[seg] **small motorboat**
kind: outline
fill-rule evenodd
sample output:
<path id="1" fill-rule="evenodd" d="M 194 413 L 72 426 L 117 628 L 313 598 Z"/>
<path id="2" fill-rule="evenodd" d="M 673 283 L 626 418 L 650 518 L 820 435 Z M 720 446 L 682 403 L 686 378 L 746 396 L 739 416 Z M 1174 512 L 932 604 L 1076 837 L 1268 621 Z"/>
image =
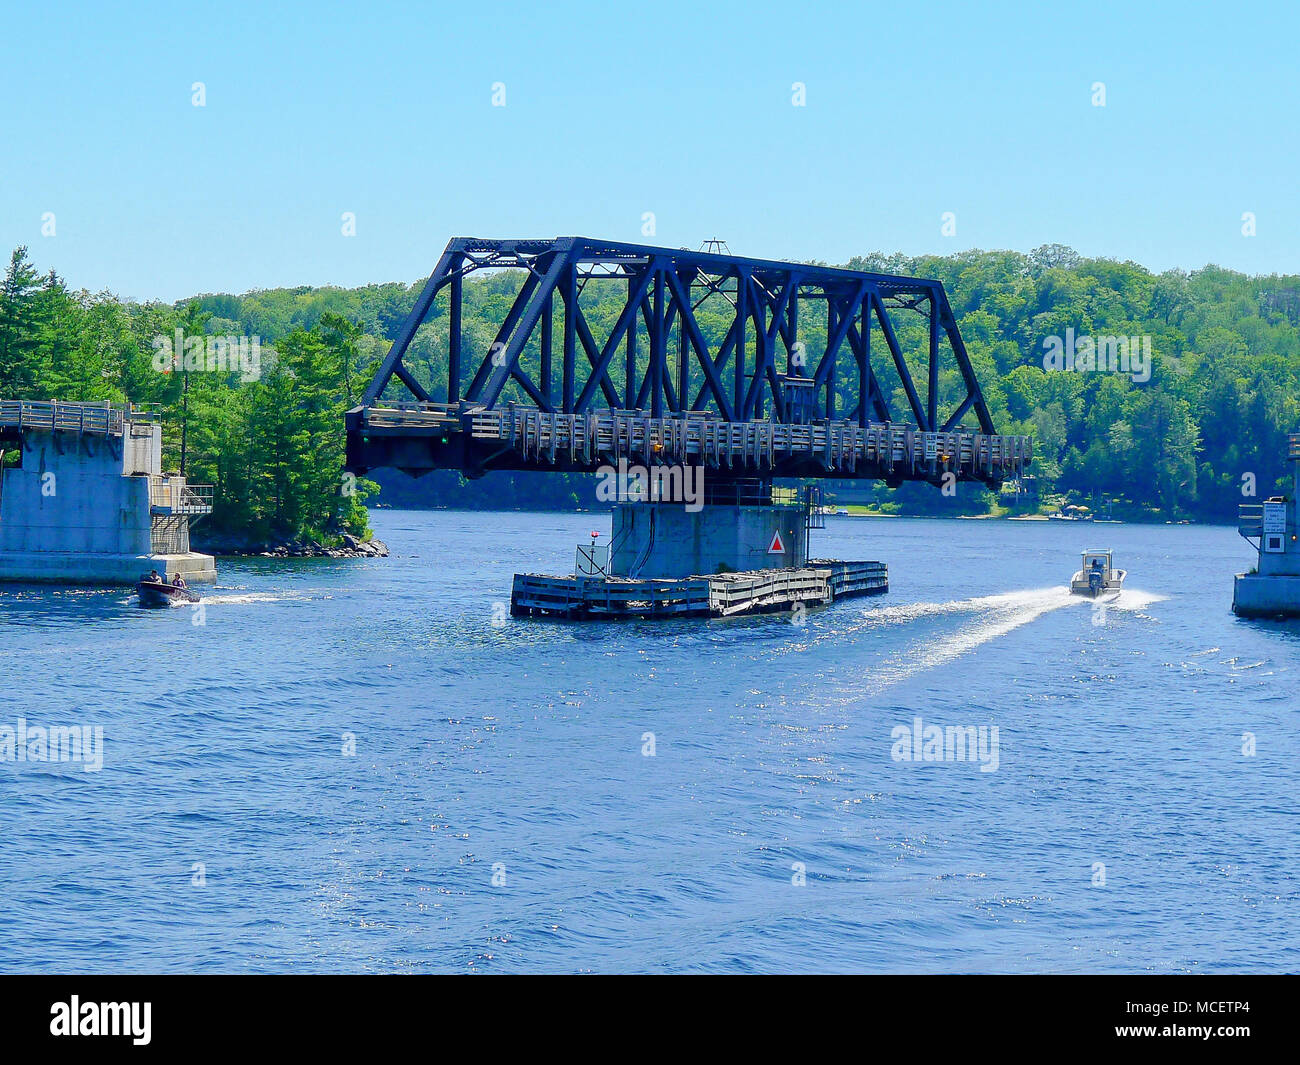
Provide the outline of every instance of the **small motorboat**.
<path id="1" fill-rule="evenodd" d="M 1095 597 L 1108 592 L 1120 593 L 1126 574 L 1126 570 L 1112 568 L 1112 552 L 1107 551 L 1084 551 L 1082 555 L 1082 568 L 1073 575 L 1070 587 L 1071 594 L 1089 595 Z"/>
<path id="2" fill-rule="evenodd" d="M 163 608 L 181 604 L 199 602 L 199 596 L 183 585 L 170 584 L 162 581 L 153 581 L 142 578 L 137 585 L 139 606 L 143 608 Z"/>

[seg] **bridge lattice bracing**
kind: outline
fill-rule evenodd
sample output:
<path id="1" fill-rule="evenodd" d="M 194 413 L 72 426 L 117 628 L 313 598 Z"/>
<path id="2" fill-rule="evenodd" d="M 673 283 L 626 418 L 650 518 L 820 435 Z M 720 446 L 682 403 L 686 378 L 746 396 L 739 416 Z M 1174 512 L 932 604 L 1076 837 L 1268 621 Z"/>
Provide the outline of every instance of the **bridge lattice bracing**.
<path id="1" fill-rule="evenodd" d="M 689 463 L 735 477 L 810 476 L 940 480 L 945 473 L 993 484 L 1020 473 L 1031 457 L 1028 439 L 997 435 L 941 282 L 811 265 L 569 237 L 550 240 L 451 240 L 361 402 L 348 416 L 349 468 L 458 469 L 472 476 L 494 469 L 590 470 L 622 458 L 650 463 Z M 480 313 L 467 322 L 466 277 L 503 271 L 518 279 L 514 293 L 493 291 L 491 328 Z M 945 358 L 957 369 L 960 388 L 946 403 L 940 393 L 940 365 Z M 435 334 L 419 343 L 437 356 L 409 366 L 406 360 L 427 321 Z M 899 325 L 902 315 L 919 315 L 922 327 Z"/>

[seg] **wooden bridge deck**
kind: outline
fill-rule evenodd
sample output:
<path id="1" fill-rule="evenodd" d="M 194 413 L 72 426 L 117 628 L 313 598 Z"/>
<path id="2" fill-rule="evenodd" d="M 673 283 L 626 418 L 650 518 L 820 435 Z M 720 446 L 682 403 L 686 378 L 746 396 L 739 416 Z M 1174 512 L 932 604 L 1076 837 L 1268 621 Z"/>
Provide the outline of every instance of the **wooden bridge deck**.
<path id="1" fill-rule="evenodd" d="M 562 414 L 527 408 L 486 409 L 463 405 L 418 403 L 356 409 L 352 414 L 365 445 L 396 437 L 423 437 L 443 446 L 457 439 L 493 456 L 494 468 L 539 468 L 590 469 L 624 459 L 649 465 L 690 465 L 722 470 L 779 474 L 784 470 L 806 475 L 883 477 L 889 479 L 934 480 L 951 471 L 959 478 L 996 482 L 1021 475 L 1033 459 L 1029 437 L 982 434 L 965 430 L 930 432 L 895 424 L 824 421 L 801 424 L 760 421 L 734 423 L 706 414 L 654 418 L 643 413 L 612 410 L 582 415 Z"/>

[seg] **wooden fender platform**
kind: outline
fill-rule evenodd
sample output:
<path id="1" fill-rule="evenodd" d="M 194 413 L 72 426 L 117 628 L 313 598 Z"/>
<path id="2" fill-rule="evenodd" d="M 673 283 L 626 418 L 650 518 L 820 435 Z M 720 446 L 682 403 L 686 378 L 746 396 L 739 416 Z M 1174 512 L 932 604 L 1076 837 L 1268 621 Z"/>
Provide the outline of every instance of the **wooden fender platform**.
<path id="1" fill-rule="evenodd" d="M 515 574 L 510 608 L 513 616 L 556 616 L 568 618 L 644 617 L 724 617 L 744 614 L 792 610 L 797 603 L 824 605 L 848 596 L 883 594 L 888 591 L 888 569 L 884 562 L 812 560 L 806 567 L 729 573 L 674 579 L 634 579 L 618 577 L 557 576 Z"/>

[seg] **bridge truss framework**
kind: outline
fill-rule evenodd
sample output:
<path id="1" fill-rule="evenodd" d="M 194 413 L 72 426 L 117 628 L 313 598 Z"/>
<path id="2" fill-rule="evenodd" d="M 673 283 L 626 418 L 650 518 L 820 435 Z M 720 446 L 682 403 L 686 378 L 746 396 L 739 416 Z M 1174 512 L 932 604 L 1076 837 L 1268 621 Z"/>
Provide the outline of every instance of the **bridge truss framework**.
<path id="1" fill-rule="evenodd" d="M 998 435 L 940 281 L 701 252 L 566 237 L 549 240 L 450 240 L 358 407 L 348 413 L 348 468 L 458 469 L 474 477 L 491 469 L 591 470 L 622 459 L 705 465 L 718 475 L 739 477 L 808 476 L 940 481 L 948 474 L 993 485 L 1021 473 L 1032 457 L 1028 438 Z M 465 325 L 465 279 L 478 271 L 522 270 L 521 283 L 486 350 L 469 351 Z M 446 379 L 427 385 L 402 361 L 442 292 L 447 291 Z M 588 285 L 618 286 L 618 315 L 599 342 L 580 298 Z M 940 406 L 940 361 L 946 347 L 959 373 L 965 396 L 945 409 Z M 893 317 L 905 311 L 920 314 L 925 323 L 923 349 L 907 352 Z M 882 364 L 905 398 L 908 416 L 898 420 L 877 371 Z M 814 314 L 825 343 L 810 353 L 799 328 Z M 924 399 L 910 368 L 925 362 Z M 700 309 L 708 300 L 711 329 L 702 326 Z M 393 381 L 402 383 L 409 396 L 392 397 Z"/>

